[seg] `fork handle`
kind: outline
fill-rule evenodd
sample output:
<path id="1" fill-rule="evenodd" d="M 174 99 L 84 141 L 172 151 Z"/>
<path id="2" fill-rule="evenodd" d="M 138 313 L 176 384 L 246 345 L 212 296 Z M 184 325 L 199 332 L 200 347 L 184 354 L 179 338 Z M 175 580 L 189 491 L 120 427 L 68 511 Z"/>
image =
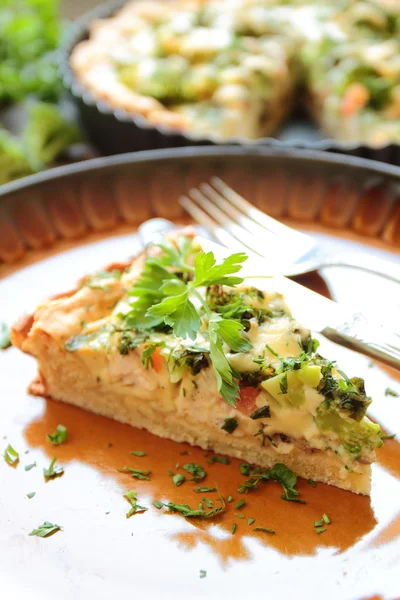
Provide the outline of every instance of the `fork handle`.
<path id="1" fill-rule="evenodd" d="M 321 332 L 325 337 L 334 342 L 379 361 L 395 369 L 400 370 L 400 336 L 392 333 L 383 327 L 372 326 L 365 315 L 361 313 L 355 313 L 347 320 L 332 327 L 325 327 Z"/>
<path id="2" fill-rule="evenodd" d="M 372 273 L 393 281 L 400 284 L 400 266 L 391 261 L 370 255 L 366 256 L 363 254 L 356 252 L 348 252 L 334 256 L 326 257 L 321 267 L 347 267 L 354 268 Z"/>

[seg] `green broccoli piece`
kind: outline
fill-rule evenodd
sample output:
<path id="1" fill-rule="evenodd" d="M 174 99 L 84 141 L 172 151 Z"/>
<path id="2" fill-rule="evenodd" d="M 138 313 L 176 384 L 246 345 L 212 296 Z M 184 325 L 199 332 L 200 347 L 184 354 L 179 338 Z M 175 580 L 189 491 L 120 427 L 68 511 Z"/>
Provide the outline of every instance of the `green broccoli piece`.
<path id="1" fill-rule="evenodd" d="M 12 136 L 9 132 L 4 129 L 0 129 L 0 185 L 1 185 L 33 173 L 34 171 L 24 152 L 23 148 L 19 141 Z"/>
<path id="2" fill-rule="evenodd" d="M 81 138 L 79 130 L 77 126 L 67 121 L 60 111 L 57 106 L 42 102 L 31 105 L 28 111 L 28 115 L 29 119 L 22 136 L 28 157 L 32 163 L 38 169 L 50 164 L 67 148 L 72 144 L 78 142 Z"/>

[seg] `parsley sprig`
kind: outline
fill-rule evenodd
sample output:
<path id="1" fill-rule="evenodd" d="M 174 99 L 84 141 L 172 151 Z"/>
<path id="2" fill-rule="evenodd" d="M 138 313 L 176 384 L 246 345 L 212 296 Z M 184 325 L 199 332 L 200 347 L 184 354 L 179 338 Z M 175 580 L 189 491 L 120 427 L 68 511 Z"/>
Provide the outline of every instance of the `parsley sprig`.
<path id="1" fill-rule="evenodd" d="M 240 321 L 226 318 L 211 310 L 199 289 L 214 285 L 234 286 L 242 282 L 243 278 L 233 275 L 242 269 L 242 264 L 248 257 L 243 253 L 232 254 L 217 265 L 213 252 L 198 252 L 195 257 L 193 266 L 187 263 L 193 251 L 191 243 L 185 238 L 179 238 L 175 247 L 170 241 L 159 245 L 161 252 L 159 256 L 151 256 L 146 259 L 142 274 L 129 293 L 132 298 L 130 311 L 125 315 L 126 325 L 142 330 L 150 329 L 164 324 L 172 328 L 175 335 L 184 339 L 188 337 L 194 341 L 202 325 L 202 318 L 204 316 L 210 345 L 210 359 L 216 375 L 218 391 L 229 405 L 236 406 L 236 400 L 239 396 L 239 387 L 236 380 L 239 376 L 227 359 L 223 344 L 226 343 L 233 352 L 245 352 L 253 346 L 240 334 L 244 328 Z M 200 310 L 195 306 L 194 299 L 200 304 Z"/>

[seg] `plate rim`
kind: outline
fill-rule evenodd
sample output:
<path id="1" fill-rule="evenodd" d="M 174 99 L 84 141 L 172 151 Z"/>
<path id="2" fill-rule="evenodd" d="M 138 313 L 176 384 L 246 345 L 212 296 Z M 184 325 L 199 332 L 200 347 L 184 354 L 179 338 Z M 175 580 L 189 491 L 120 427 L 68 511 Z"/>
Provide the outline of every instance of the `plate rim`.
<path id="1" fill-rule="evenodd" d="M 315 162 L 321 165 L 332 165 L 364 171 L 369 174 L 379 175 L 396 179 L 400 182 L 400 167 L 375 160 L 368 159 L 337 153 L 331 154 L 323 151 L 293 148 L 279 148 L 270 146 L 258 147 L 237 146 L 233 145 L 222 146 L 194 146 L 148 150 L 99 157 L 70 164 L 51 168 L 0 186 L 0 201 L 9 195 L 21 190 L 77 174 L 93 172 L 129 164 L 148 163 L 159 160 L 172 160 L 203 157 L 222 159 L 226 157 L 268 158 L 273 157 L 291 161 L 305 161 L 309 163 Z"/>

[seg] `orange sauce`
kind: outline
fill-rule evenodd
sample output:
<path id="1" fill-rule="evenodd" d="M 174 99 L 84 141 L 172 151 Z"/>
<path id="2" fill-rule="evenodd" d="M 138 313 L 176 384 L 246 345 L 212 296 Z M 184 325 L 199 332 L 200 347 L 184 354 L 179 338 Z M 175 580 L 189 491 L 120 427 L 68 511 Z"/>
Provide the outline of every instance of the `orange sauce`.
<path id="1" fill-rule="evenodd" d="M 184 548 L 191 548 L 203 541 L 224 561 L 233 558 L 247 559 L 248 555 L 243 540 L 246 536 L 255 536 L 261 541 L 287 555 L 311 555 L 320 547 L 334 547 L 339 551 L 344 551 L 372 529 L 376 524 L 369 498 L 352 494 L 320 483 L 314 488 L 304 480 L 299 480 L 297 487 L 306 505 L 285 501 L 280 498 L 282 491 L 280 485 L 274 482 L 260 483 L 258 489 L 245 494 L 238 494 L 238 484 L 246 479 L 239 471 L 240 460 L 230 458 L 230 465 L 206 462 L 213 454 L 199 448 L 159 438 L 144 430 L 137 429 L 53 400 L 47 400 L 44 415 L 27 426 L 25 436 L 30 447 L 42 449 L 50 458 L 56 454 L 59 463 L 65 466 L 70 461 L 77 461 L 95 468 L 108 477 L 112 477 L 128 490 L 133 488 L 152 499 L 187 504 L 196 509 L 203 496 L 211 499 L 215 507 L 220 505 L 217 493 L 194 493 L 194 488 L 199 486 L 218 487 L 225 500 L 232 494 L 234 500 L 226 506 L 226 511 L 216 519 L 190 519 L 193 529 L 187 533 L 172 534 Z M 69 432 L 68 442 L 55 447 L 46 442 L 46 433 L 54 430 L 59 423 L 65 424 Z M 206 471 L 208 476 L 198 484 L 188 481 L 190 475 L 182 469 L 182 465 L 189 462 L 199 463 Z M 140 481 L 117 471 L 125 465 L 144 470 L 151 469 L 151 481 Z M 216 539 L 210 528 L 217 524 L 230 534 L 233 523 L 237 524 L 236 533 L 225 540 Z M 321 518 L 323 513 L 327 513 L 332 521 L 325 533 L 317 535 L 313 523 Z M 184 473 L 188 480 L 178 488 L 173 483 L 168 471 Z M 256 525 L 275 529 L 275 534 L 253 531 Z M 143 450 L 147 456 L 137 457 L 129 454 L 135 450 Z M 238 510 L 233 506 L 243 497 L 245 505 Z M 254 525 L 247 525 L 250 517 L 255 519 Z M 399 526 L 395 523 L 395 536 Z M 237 513 L 245 515 L 243 520 Z M 184 518 L 178 515 L 170 518 Z"/>

